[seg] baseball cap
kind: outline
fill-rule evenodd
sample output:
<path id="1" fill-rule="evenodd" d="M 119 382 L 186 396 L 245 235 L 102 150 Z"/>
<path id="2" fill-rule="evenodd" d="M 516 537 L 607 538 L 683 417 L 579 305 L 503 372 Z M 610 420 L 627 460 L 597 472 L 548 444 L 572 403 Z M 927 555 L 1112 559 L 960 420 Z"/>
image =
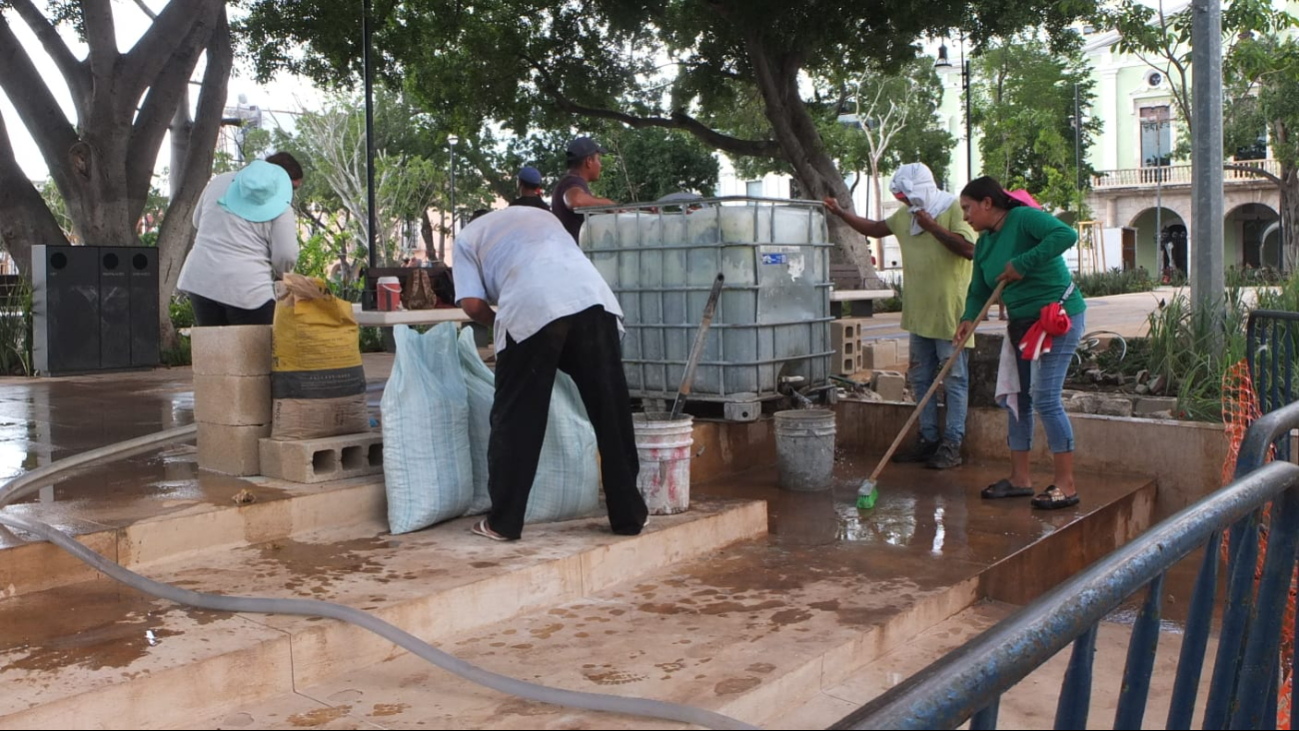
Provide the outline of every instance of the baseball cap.
<path id="1" fill-rule="evenodd" d="M 584 158 L 597 153 L 608 153 L 606 149 L 598 144 L 591 138 L 587 136 L 583 136 L 575 139 L 567 146 L 567 156 L 571 159 L 577 159 Z"/>
<path id="2" fill-rule="evenodd" d="M 539 170 L 531 166 L 526 166 L 521 168 L 518 174 L 518 180 L 523 183 L 534 187 L 542 185 L 542 176 Z"/>

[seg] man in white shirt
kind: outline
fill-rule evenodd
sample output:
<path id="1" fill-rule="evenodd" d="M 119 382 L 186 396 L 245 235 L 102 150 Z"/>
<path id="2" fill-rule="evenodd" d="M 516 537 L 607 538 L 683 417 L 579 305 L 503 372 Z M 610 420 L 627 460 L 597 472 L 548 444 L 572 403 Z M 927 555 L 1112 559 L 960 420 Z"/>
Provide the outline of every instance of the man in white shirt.
<path id="1" fill-rule="evenodd" d="M 496 540 L 517 540 L 521 535 L 528 498 L 539 462 L 556 370 L 562 370 L 574 379 L 597 436 L 607 506 L 612 532 L 622 535 L 638 535 L 649 512 L 636 486 L 639 465 L 621 353 L 621 310 L 613 293 L 556 217 L 541 209 L 516 205 L 485 215 L 466 226 L 456 238 L 453 275 L 458 303 L 475 322 L 495 328 L 496 389 L 488 454 L 491 513 L 472 528 L 474 533 Z"/>

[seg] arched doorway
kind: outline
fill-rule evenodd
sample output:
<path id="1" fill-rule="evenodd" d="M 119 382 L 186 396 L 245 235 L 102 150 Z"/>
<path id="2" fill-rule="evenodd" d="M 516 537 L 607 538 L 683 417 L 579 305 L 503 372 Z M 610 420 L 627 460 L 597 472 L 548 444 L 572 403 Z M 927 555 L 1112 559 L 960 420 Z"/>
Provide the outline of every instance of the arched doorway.
<path id="1" fill-rule="evenodd" d="M 1135 232 L 1135 265 L 1144 269 L 1153 276 L 1162 276 L 1162 270 L 1167 268 L 1169 261 L 1183 273 L 1187 271 L 1188 256 L 1187 237 L 1187 227 L 1183 218 L 1170 208 L 1148 208 L 1136 215 L 1129 224 L 1127 228 Z"/>
<path id="2" fill-rule="evenodd" d="M 1225 257 L 1226 261 L 1239 267 L 1260 268 L 1266 267 L 1281 268 L 1281 245 L 1278 227 L 1274 225 L 1279 219 L 1278 213 L 1268 206 L 1260 203 L 1249 203 L 1233 209 L 1226 217 L 1224 229 Z"/>

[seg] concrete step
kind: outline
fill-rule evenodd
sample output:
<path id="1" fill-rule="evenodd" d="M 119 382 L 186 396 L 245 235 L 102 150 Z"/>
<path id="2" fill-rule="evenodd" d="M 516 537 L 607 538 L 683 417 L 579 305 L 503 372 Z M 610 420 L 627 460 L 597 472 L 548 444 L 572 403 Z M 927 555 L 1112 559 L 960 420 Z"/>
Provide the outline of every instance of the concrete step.
<path id="1" fill-rule="evenodd" d="M 986 602 L 976 605 L 931 628 L 835 686 L 827 687 L 806 703 L 776 718 L 770 727 L 789 729 L 824 729 L 1010 615 L 1018 608 L 1004 603 Z M 1052 727 L 1057 703 L 1072 648 L 1066 648 L 1005 694 L 1000 702 L 998 729 L 1039 729 Z M 1113 729 L 1131 629 L 1131 613 L 1121 611 L 1099 626 L 1094 664 L 1093 687 L 1087 729 Z M 1153 729 L 1165 727 L 1184 629 L 1176 623 L 1166 623 L 1159 640 L 1146 715 L 1143 728 Z M 1203 715 L 1217 643 L 1211 636 L 1207 663 L 1201 677 L 1194 718 L 1198 724 Z"/>
<path id="2" fill-rule="evenodd" d="M 1054 563 L 1063 551 L 1095 552 L 1104 542 L 1076 543 L 1069 526 L 1108 522 L 1094 531 L 1124 542 L 1147 525 L 1154 491 L 1151 481 L 1136 478 L 1091 491 L 1092 511 L 1045 519 L 1027 513 L 1026 501 L 979 501 L 976 493 L 923 483 L 908 491 L 896 482 L 870 520 L 843 503 L 852 495 L 791 495 L 774 501 L 777 532 L 765 540 L 751 541 L 583 597 L 450 637 L 445 649 L 490 670 L 574 690 L 602 691 L 695 705 L 775 728 L 781 718 L 980 601 L 998 584 L 985 577 L 1012 570 L 1032 582 L 1052 574 L 1040 566 Z M 297 685 L 294 692 L 265 702 L 236 705 L 197 723 L 192 728 L 289 728 L 321 724 L 331 728 L 672 728 L 673 724 L 574 711 L 508 698 L 464 682 L 405 654 L 318 683 Z M 824 522 L 798 514 L 808 507 L 819 516 L 822 504 L 841 517 L 825 541 L 799 529 L 802 524 Z M 761 493 L 765 471 L 735 479 Z M 928 511 L 916 498 L 925 494 L 944 505 L 941 511 Z M 895 481 L 922 474 L 900 467 Z M 948 543 L 935 542 L 934 516 Z M 983 479 L 978 467 L 964 477 Z M 1027 560 L 1031 571 L 1007 559 Z"/>
<path id="3" fill-rule="evenodd" d="M 261 477 L 239 478 L 197 470 L 194 446 L 181 446 L 156 456 L 142 457 L 103 467 L 91 474 L 75 477 L 46 490 L 32 500 L 3 508 L 9 513 L 37 518 L 72 532 L 84 544 L 128 567 L 141 567 L 250 544 L 276 540 L 329 527 L 342 527 L 385 519 L 386 503 L 381 475 L 307 485 Z M 94 579 L 97 574 L 51 545 L 0 529 L 0 597 L 21 595 Z M 234 498 L 240 494 L 251 495 L 253 503 L 237 504 Z"/>
<path id="4" fill-rule="evenodd" d="M 190 588 L 230 594 L 313 597 L 362 608 L 435 643 L 514 617 L 575 601 L 682 561 L 710 555 L 733 542 L 764 534 L 768 525 L 761 501 L 698 501 L 690 513 L 654 519 L 646 533 L 632 540 L 611 535 L 604 517 L 529 527 L 527 542 L 499 544 L 470 536 L 468 518 L 400 538 L 384 535 L 382 522 L 362 523 L 190 555 L 147 567 L 151 577 Z M 180 608 L 104 581 L 89 581 L 0 600 L 0 680 L 9 690 L 0 701 L 0 728 L 177 727 L 243 704 L 292 692 L 398 656 L 395 646 L 364 632 L 336 622 L 293 617 L 209 613 Z"/>

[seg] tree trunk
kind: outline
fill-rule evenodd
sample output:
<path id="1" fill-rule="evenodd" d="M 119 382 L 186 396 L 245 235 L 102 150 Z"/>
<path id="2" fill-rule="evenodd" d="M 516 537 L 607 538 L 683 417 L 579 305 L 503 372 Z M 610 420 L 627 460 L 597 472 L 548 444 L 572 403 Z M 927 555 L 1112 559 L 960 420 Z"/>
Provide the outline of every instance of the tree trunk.
<path id="1" fill-rule="evenodd" d="M 771 125 L 776 139 L 793 170 L 794 176 L 809 198 L 819 200 L 824 197 L 834 197 L 845 210 L 853 210 L 852 197 L 840 172 L 825 151 L 815 122 L 803 103 L 798 88 L 798 75 L 802 65 L 801 58 L 793 52 L 776 60 L 769 56 L 756 32 L 751 32 L 746 45 L 764 103 L 764 113 Z M 836 216 L 828 216 L 830 239 L 838 246 L 831 260 L 855 264 L 868 284 L 875 282 L 882 286 L 871 262 L 869 241 Z"/>
<path id="2" fill-rule="evenodd" d="M 1281 173 L 1282 183 L 1280 189 L 1281 227 L 1283 252 L 1283 263 L 1287 271 L 1293 272 L 1299 270 L 1299 166 L 1291 163 L 1282 165 Z"/>
<path id="3" fill-rule="evenodd" d="M 230 31 L 224 9 L 222 9 L 216 26 L 206 44 L 206 66 L 199 94 L 196 121 L 189 126 L 190 133 L 187 141 L 183 169 L 172 168 L 174 194 L 168 207 L 159 235 L 159 323 L 162 347 L 167 350 L 178 345 L 178 338 L 169 316 L 169 305 L 176 290 L 181 268 L 194 240 L 193 213 L 210 176 L 233 60 Z"/>
<path id="4" fill-rule="evenodd" d="M 20 272 L 30 274 L 31 246 L 38 244 L 55 245 L 69 242 L 39 193 L 18 164 L 6 130 L 4 120 L 0 116 L 0 246 L 12 256 Z"/>

